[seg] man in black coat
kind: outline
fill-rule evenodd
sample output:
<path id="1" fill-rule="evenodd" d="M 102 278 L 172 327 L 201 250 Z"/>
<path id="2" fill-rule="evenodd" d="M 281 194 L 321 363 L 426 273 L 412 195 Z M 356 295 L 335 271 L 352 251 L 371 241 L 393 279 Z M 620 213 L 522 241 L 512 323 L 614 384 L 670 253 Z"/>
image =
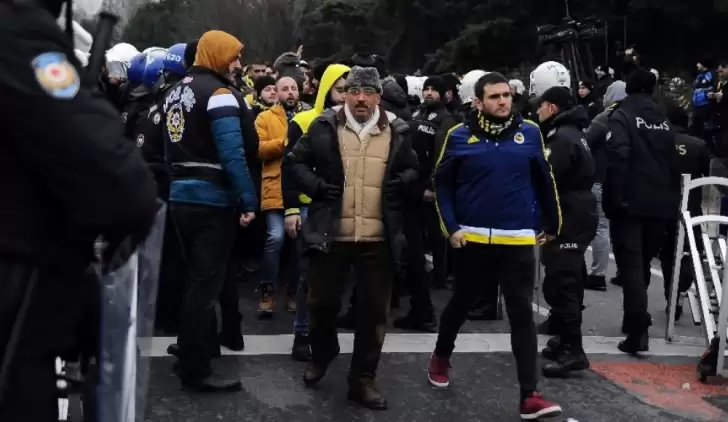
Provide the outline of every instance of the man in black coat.
<path id="1" fill-rule="evenodd" d="M 354 66 L 346 80 L 347 97 L 345 105 L 327 110 L 319 116 L 284 159 L 284 169 L 298 184 L 297 189 L 313 199 L 301 231 L 304 251 L 311 257 L 308 274 L 310 327 L 309 331 L 312 359 L 304 371 L 303 380 L 308 387 L 316 384 L 325 376 L 328 365 L 340 353 L 335 324 L 349 271 L 353 266 L 357 291 L 357 307 L 360 311 L 355 334 L 356 340 L 349 373 L 349 399 L 372 409 L 387 409 L 387 402 L 376 389 L 374 382 L 385 334 L 392 288 L 396 266 L 401 265 L 405 252 L 403 225 L 403 208 L 409 188 L 417 179 L 417 159 L 411 144 L 408 124 L 379 106 L 382 90 L 379 75 L 375 68 Z"/>
<path id="2" fill-rule="evenodd" d="M 619 350 L 629 354 L 634 354 L 648 350 L 648 329 L 651 324 L 651 317 L 647 309 L 647 289 L 650 278 L 651 260 L 656 257 L 661 246 L 666 224 L 674 219 L 678 211 L 680 196 L 680 173 L 675 142 L 676 134 L 664 113 L 652 98 L 657 78 L 647 70 L 639 68 L 629 74 L 626 87 L 627 96 L 611 113 L 609 123 L 611 135 L 606 145 L 607 166 L 603 194 L 603 209 L 610 222 L 610 230 L 614 254 L 624 295 L 622 332 L 627 335 L 627 339 L 619 344 Z"/>
<path id="3" fill-rule="evenodd" d="M 545 269 L 543 288 L 545 299 L 551 307 L 549 325 L 558 337 L 552 340 L 542 354 L 554 362 L 544 365 L 544 376 L 560 377 L 572 371 L 586 369 L 590 366 L 582 345 L 582 307 L 586 277 L 584 253 L 596 233 L 598 219 L 595 196 L 591 190 L 594 182 L 595 164 L 584 136 L 584 130 L 590 125 L 585 107 L 576 105 L 569 90 L 563 87 L 554 87 L 545 91 L 539 99 L 538 115 L 544 138 L 546 155 L 552 170 L 558 193 L 562 212 L 562 230 L 557 238 L 542 247 L 542 258 Z"/>

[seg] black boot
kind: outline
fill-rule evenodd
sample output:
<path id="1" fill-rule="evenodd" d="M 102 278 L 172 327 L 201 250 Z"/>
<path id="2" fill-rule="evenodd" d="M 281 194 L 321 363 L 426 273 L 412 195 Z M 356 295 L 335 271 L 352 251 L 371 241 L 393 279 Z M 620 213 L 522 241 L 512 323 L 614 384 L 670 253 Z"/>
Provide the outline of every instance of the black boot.
<path id="1" fill-rule="evenodd" d="M 542 370 L 544 377 L 551 378 L 561 378 L 568 377 L 571 372 L 576 371 L 585 370 L 589 368 L 590 366 L 589 360 L 581 347 L 576 347 L 562 346 L 559 354 L 556 360 L 552 362 L 548 362 L 544 364 Z"/>
<path id="2" fill-rule="evenodd" d="M 618 349 L 623 352 L 632 355 L 637 355 L 641 352 L 645 352 L 649 351 L 649 336 L 647 332 L 640 335 L 638 334 L 628 334 L 626 339 L 618 344 Z"/>
<path id="3" fill-rule="evenodd" d="M 548 340 L 546 347 L 542 351 L 542 357 L 547 360 L 556 361 L 558 358 L 560 352 L 561 344 L 560 337 L 555 336 Z"/>
<path id="4" fill-rule="evenodd" d="M 218 339 L 219 344 L 224 347 L 232 351 L 243 351 L 245 346 L 243 337 L 241 333 L 223 329 L 223 331 L 219 334 Z"/>
<path id="5" fill-rule="evenodd" d="M 588 290 L 601 291 L 607 291 L 606 276 L 589 275 L 586 280 L 584 287 L 584 289 Z"/>
<path id="6" fill-rule="evenodd" d="M 393 323 L 393 327 L 403 330 L 414 331 L 418 331 L 430 333 L 435 333 L 437 329 L 437 321 L 433 311 L 426 313 L 417 313 L 410 311 L 410 313 L 405 316 L 397 318 Z"/>
<path id="7" fill-rule="evenodd" d="M 473 321 L 493 321 L 497 320 L 497 303 L 492 303 L 492 300 L 479 300 L 467 314 L 467 319 Z"/>
<path id="8" fill-rule="evenodd" d="M 308 338 L 309 337 L 297 334 L 295 335 L 291 355 L 294 360 L 301 362 L 307 362 L 311 360 L 311 354 L 309 342 Z"/>

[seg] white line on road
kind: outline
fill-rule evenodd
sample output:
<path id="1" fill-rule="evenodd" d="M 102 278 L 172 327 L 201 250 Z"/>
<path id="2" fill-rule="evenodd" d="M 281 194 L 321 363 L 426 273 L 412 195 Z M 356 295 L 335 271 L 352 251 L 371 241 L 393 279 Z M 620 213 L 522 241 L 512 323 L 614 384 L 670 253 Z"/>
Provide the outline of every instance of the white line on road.
<path id="1" fill-rule="evenodd" d="M 263 356 L 270 355 L 290 355 L 294 335 L 282 334 L 280 335 L 244 335 L 246 349 L 238 353 L 223 348 L 223 355 Z M 458 334 L 455 353 L 511 353 L 510 334 L 477 333 Z M 386 335 L 383 353 L 430 353 L 434 350 L 437 334 L 390 333 Z M 700 357 L 705 350 L 704 346 L 688 344 L 669 344 L 663 339 L 651 339 L 649 355 L 661 357 Z M 585 350 L 588 354 L 623 355 L 617 348 L 618 343 L 624 337 L 584 336 L 583 341 Z M 177 340 L 173 337 L 156 337 L 140 342 L 144 356 L 163 357 L 169 356 L 166 352 L 167 347 Z M 340 333 L 338 337 L 342 353 L 353 353 L 353 333 Z M 544 347 L 548 337 L 539 335 L 539 347 Z"/>

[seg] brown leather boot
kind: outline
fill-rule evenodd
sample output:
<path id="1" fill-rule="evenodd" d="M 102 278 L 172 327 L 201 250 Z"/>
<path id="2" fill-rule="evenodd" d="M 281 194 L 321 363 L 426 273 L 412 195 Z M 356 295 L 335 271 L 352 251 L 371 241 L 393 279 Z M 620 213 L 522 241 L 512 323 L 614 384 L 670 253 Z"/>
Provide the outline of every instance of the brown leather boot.
<path id="1" fill-rule="evenodd" d="M 364 380 L 354 385 L 350 384 L 348 395 L 348 399 L 363 406 L 372 410 L 387 410 L 388 406 L 388 403 L 378 391 L 373 380 Z"/>
<path id="2" fill-rule="evenodd" d="M 327 365 L 323 365 L 319 363 L 309 362 L 306 367 L 303 374 L 303 380 L 306 387 L 311 387 L 315 385 L 321 381 L 325 377 L 327 370 Z"/>

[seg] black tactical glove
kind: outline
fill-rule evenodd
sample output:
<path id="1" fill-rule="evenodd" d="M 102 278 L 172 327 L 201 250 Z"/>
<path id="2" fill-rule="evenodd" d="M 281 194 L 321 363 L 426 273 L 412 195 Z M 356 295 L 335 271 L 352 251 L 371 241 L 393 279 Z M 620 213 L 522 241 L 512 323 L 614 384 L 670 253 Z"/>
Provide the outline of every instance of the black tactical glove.
<path id="1" fill-rule="evenodd" d="M 318 189 L 317 195 L 319 199 L 328 200 L 334 200 L 339 199 L 342 195 L 342 190 L 339 186 L 331 184 L 325 182 L 321 182 Z"/>

